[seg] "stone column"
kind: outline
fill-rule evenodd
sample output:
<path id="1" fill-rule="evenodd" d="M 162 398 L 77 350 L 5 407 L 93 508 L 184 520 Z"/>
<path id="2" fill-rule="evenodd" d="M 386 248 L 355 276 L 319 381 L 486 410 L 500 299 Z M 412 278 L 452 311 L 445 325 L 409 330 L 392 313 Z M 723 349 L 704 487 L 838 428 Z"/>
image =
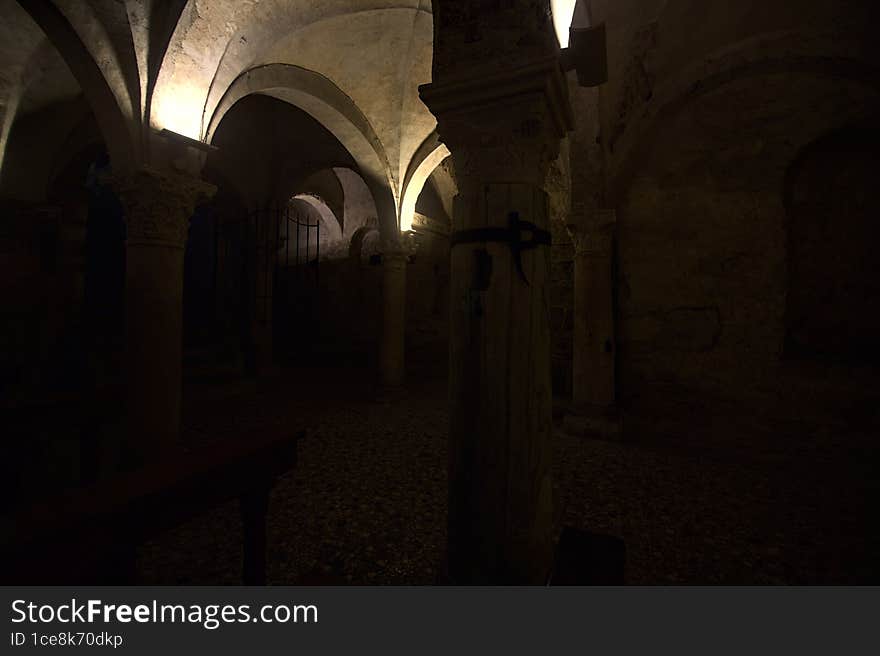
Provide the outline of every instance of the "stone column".
<path id="1" fill-rule="evenodd" d="M 615 371 L 616 349 L 613 298 L 613 282 L 612 259 L 616 216 L 614 210 L 599 210 L 592 221 L 578 228 L 574 239 L 576 248 L 574 282 L 573 377 L 573 414 L 565 419 L 566 429 L 572 432 L 608 437 L 616 436 L 620 429 L 615 404 Z"/>
<path id="2" fill-rule="evenodd" d="M 117 187 L 125 210 L 127 231 L 126 296 L 127 448 L 134 465 L 157 457 L 178 442 L 180 424 L 182 349 L 182 305 L 184 252 L 189 222 L 198 200 L 214 193 L 212 186 L 189 176 L 143 168 L 118 183 Z"/>
<path id="3" fill-rule="evenodd" d="M 615 402 L 615 339 L 612 286 L 612 249 L 616 218 L 614 210 L 599 212 L 599 220 L 591 231 L 576 241 L 574 326 L 576 335 L 574 344 L 573 393 L 575 403 L 582 406 L 609 407 Z"/>
<path id="4" fill-rule="evenodd" d="M 554 56 L 517 68 L 502 69 L 479 77 L 450 77 L 422 88 L 422 98 L 438 119 L 440 136 L 452 152 L 459 190 L 454 207 L 451 263 L 449 529 L 448 575 L 455 584 L 498 583 L 544 584 L 553 560 L 551 459 L 552 413 L 550 325 L 548 288 L 551 246 L 541 236 L 550 229 L 546 180 L 551 163 L 558 156 L 560 140 L 572 124 L 565 82 Z M 533 223 L 537 231 L 511 228 L 516 220 Z M 523 250 L 518 242 L 542 242 Z"/>
<path id="5" fill-rule="evenodd" d="M 383 385 L 387 387 L 398 387 L 403 383 L 405 372 L 405 339 L 406 281 L 407 255 L 402 251 L 388 251 L 383 254 L 383 320 L 381 362 L 380 366 Z"/>

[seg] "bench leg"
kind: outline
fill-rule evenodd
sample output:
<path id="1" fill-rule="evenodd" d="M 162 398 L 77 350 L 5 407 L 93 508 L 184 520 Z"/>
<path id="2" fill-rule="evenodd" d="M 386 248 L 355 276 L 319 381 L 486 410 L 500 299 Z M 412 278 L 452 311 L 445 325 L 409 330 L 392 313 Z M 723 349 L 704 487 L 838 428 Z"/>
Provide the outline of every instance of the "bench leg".
<path id="1" fill-rule="evenodd" d="M 269 491 L 268 487 L 250 491 L 242 495 L 240 503 L 242 517 L 243 539 L 243 572 L 242 577 L 244 585 L 261 586 L 266 585 L 266 519 Z"/>

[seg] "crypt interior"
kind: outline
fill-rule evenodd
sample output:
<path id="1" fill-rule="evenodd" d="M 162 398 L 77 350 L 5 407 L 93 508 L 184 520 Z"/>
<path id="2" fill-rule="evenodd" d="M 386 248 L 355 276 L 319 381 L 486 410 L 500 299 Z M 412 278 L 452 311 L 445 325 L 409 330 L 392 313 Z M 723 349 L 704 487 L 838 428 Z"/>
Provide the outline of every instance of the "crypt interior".
<path id="1" fill-rule="evenodd" d="M 302 585 L 445 584 L 860 584 L 880 582 L 880 531 L 877 520 L 880 329 L 880 61 L 877 2 L 859 0 L 0 0 L 0 373 L 3 583 L 270 584 Z"/>

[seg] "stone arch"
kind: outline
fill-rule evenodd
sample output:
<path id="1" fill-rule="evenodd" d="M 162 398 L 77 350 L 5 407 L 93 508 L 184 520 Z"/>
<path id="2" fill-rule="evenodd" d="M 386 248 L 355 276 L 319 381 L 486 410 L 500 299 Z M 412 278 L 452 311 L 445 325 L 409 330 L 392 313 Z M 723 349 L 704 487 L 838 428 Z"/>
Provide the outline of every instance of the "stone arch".
<path id="1" fill-rule="evenodd" d="M 613 254 L 618 265 L 615 276 L 618 313 L 621 398 L 632 398 L 662 379 L 723 394 L 741 394 L 744 389 L 770 388 L 778 380 L 785 330 L 787 260 L 785 221 L 782 193 L 784 174 L 800 149 L 831 129 L 866 118 L 880 108 L 880 88 L 866 76 L 867 64 L 821 56 L 792 56 L 784 47 L 761 54 L 758 42 L 728 51 L 731 55 L 695 67 L 711 71 L 709 79 L 693 75 L 675 78 L 657 88 L 649 120 L 632 125 L 620 142 L 610 205 L 619 212 Z M 838 66 L 854 65 L 845 75 L 836 75 Z"/>
<path id="2" fill-rule="evenodd" d="M 400 230 L 404 232 L 411 229 L 417 201 L 428 179 L 432 173 L 451 153 L 448 149 L 440 140 L 436 130 L 424 141 L 413 157 L 404 180 L 400 211 Z"/>
<path id="3" fill-rule="evenodd" d="M 357 229 L 351 239 L 349 247 L 349 257 L 355 260 L 359 260 L 365 263 L 370 260 L 371 256 L 376 255 L 381 251 L 378 242 L 379 231 L 373 226 L 364 226 Z"/>
<path id="4" fill-rule="evenodd" d="M 69 21 L 55 5 L 47 0 L 35 0 L 20 3 L 63 57 L 73 75 L 79 83 L 95 115 L 117 172 L 128 170 L 136 164 L 139 142 L 135 139 L 134 126 L 126 117 L 113 90 L 96 62 Z"/>
<path id="5" fill-rule="evenodd" d="M 875 341 L 880 325 L 880 269 L 874 254 L 880 235 L 880 228 L 875 219 L 880 208 L 874 188 L 880 179 L 880 131 L 867 126 L 851 125 L 823 136 L 803 148 L 785 172 L 784 191 L 787 273 L 784 358 L 789 359 L 829 359 L 865 363 L 880 362 L 880 351 Z"/>
<path id="6" fill-rule="evenodd" d="M 326 205 L 339 227 L 340 235 L 345 234 L 345 193 L 342 185 L 334 169 L 330 167 L 318 171 L 310 175 L 302 181 L 298 181 L 293 189 L 295 195 L 307 194 L 316 198 Z"/>
<path id="7" fill-rule="evenodd" d="M 342 186 L 344 197 L 343 215 L 344 219 L 344 236 L 350 242 L 357 230 L 364 226 L 369 226 L 375 230 L 378 226 L 378 211 L 371 193 L 366 183 L 358 172 L 353 169 L 345 167 L 337 167 L 332 170 Z"/>
<path id="8" fill-rule="evenodd" d="M 311 208 L 315 213 L 321 225 L 320 241 L 321 245 L 321 259 L 338 259 L 347 249 L 347 244 L 344 238 L 340 220 L 329 206 L 321 197 L 311 193 L 302 193 L 295 196 L 290 200 L 299 202 Z"/>
<path id="9" fill-rule="evenodd" d="M 59 180 L 69 167 L 87 151 L 93 153 L 108 149 L 93 114 L 85 102 L 80 102 L 71 106 L 71 114 L 76 116 L 60 147 L 51 159 L 51 165 L 48 172 L 46 189 L 48 198 L 52 195 L 51 190 L 55 189 Z"/>
<path id="10" fill-rule="evenodd" d="M 205 131 L 205 140 L 211 142 L 218 126 L 231 107 L 247 95 L 264 94 L 292 104 L 312 116 L 334 134 L 353 157 L 375 201 L 379 215 L 379 225 L 384 239 L 396 241 L 398 237 L 396 191 L 390 165 L 381 142 L 367 119 L 351 99 L 329 79 L 312 71 L 290 64 L 271 64 L 252 69 L 239 76 L 226 92 L 217 107 Z"/>
<path id="11" fill-rule="evenodd" d="M 613 206 L 620 200 L 641 162 L 666 122 L 690 102 L 733 81 L 777 73 L 804 73 L 839 80 L 854 81 L 880 92 L 880 70 L 874 65 L 851 57 L 851 52 L 859 52 L 857 45 L 829 36 L 827 46 L 821 55 L 814 54 L 817 44 L 815 36 L 798 29 L 781 33 L 762 34 L 707 55 L 653 91 L 638 112 L 633 111 L 631 119 L 612 128 L 604 143 L 608 155 L 609 177 L 609 197 Z"/>
<path id="12" fill-rule="evenodd" d="M 79 83 L 72 75 L 57 49 L 47 38 L 39 26 L 33 23 L 33 31 L 39 34 L 39 42 L 18 62 L 18 66 L 13 65 L 5 73 L 8 81 L 0 95 L 4 96 L 1 102 L 4 106 L 4 110 L 0 116 L 0 173 L 2 173 L 7 144 L 15 122 L 20 112 L 27 111 L 28 98 L 44 86 L 65 87 L 62 95 L 67 99 L 72 99 L 82 93 Z"/>
<path id="13" fill-rule="evenodd" d="M 335 239 L 342 239 L 342 226 L 339 219 L 328 205 L 320 196 L 310 193 L 301 193 L 294 196 L 294 199 L 303 201 L 317 211 L 330 234 Z"/>
<path id="14" fill-rule="evenodd" d="M 72 101 L 60 101 L 41 108 L 34 112 L 18 116 L 14 128 L 10 133 L 5 155 L 7 162 L 0 181 L 0 190 L 11 197 L 36 201 L 46 200 L 57 176 L 77 154 L 79 150 L 92 143 L 104 144 L 103 136 L 85 99 L 80 96 Z"/>

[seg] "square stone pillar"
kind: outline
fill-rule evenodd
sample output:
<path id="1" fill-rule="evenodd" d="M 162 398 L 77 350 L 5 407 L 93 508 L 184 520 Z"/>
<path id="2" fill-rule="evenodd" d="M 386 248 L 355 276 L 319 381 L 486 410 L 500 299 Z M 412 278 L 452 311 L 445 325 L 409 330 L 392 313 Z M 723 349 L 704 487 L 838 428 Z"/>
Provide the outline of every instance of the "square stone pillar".
<path id="1" fill-rule="evenodd" d="M 440 136 L 451 150 L 459 192 L 454 207 L 451 265 L 449 503 L 448 576 L 454 584 L 544 584 L 552 565 L 552 406 L 548 285 L 550 262 L 549 217 L 546 184 L 551 162 L 558 156 L 560 140 L 572 125 L 565 81 L 554 56 L 517 67 L 477 75 L 454 77 L 421 88 L 422 98 L 438 119 Z"/>

